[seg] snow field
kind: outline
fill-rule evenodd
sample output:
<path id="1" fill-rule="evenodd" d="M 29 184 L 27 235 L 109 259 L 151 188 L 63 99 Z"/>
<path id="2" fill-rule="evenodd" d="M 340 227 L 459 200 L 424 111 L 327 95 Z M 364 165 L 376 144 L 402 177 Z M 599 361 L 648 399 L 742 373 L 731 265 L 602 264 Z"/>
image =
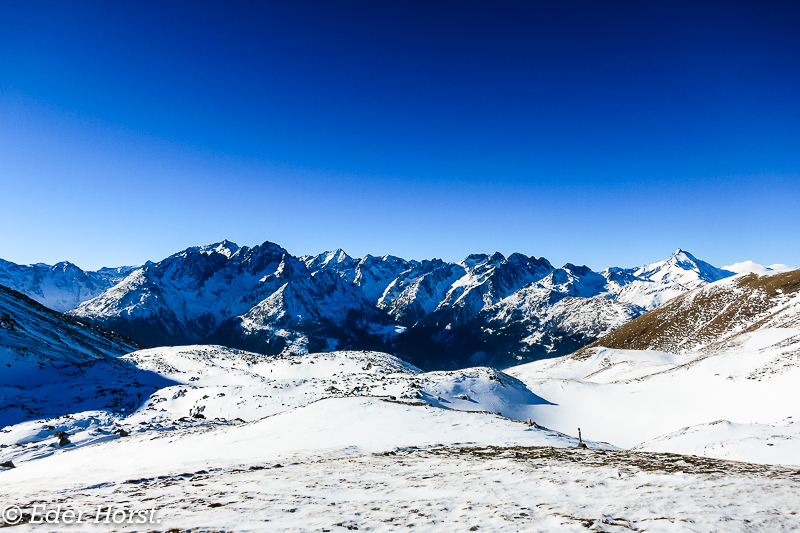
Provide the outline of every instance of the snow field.
<path id="1" fill-rule="evenodd" d="M 92 512 L 99 504 L 137 510 L 157 507 L 162 529 L 195 528 L 200 531 L 334 531 L 359 530 L 486 531 L 788 531 L 800 528 L 797 469 L 722 462 L 709 459 L 620 451 L 598 439 L 628 446 L 653 438 L 640 448 L 775 462 L 796 456 L 793 419 L 783 418 L 781 441 L 771 427 L 722 423 L 684 430 L 687 419 L 704 422 L 720 409 L 764 414 L 764 405 L 775 406 L 769 416 L 791 411 L 797 403 L 785 400 L 789 385 L 796 381 L 796 367 L 775 366 L 771 340 L 755 334 L 745 351 L 698 359 L 655 352 L 600 350 L 582 359 L 566 358 L 524 365 L 505 373 L 482 367 L 450 372 L 423 372 L 385 353 L 356 351 L 290 356 L 266 356 L 215 346 L 190 346 L 136 351 L 119 362 L 173 384 L 155 391 L 136 411 L 93 410 L 4 427 L 0 436 L 0 462 L 13 460 L 16 468 L 0 470 L 0 504 L 60 503 Z M 576 427 L 582 427 L 589 450 L 577 450 Z M 51 525 L 24 524 L 18 531 L 48 531 Z M 145 531 L 153 528 L 123 523 L 118 531 Z M 66 431 L 71 442 L 61 448 L 55 431 Z M 523 423 L 529 417 L 542 426 Z"/>
<path id="2" fill-rule="evenodd" d="M 214 468 L 153 477 L 128 479 L 65 490 L 26 487 L 13 495 L 20 503 L 39 500 L 58 501 L 91 513 L 99 504 L 135 509 L 155 507 L 163 529 L 179 528 L 196 531 L 279 532 L 363 530 L 367 531 L 471 531 L 532 532 L 558 531 L 661 532 L 681 531 L 708 532 L 790 531 L 800 529 L 800 501 L 796 497 L 800 483 L 793 471 L 741 465 L 733 476 L 723 462 L 706 460 L 703 464 L 686 463 L 681 457 L 650 456 L 645 459 L 628 453 L 537 448 L 453 448 L 411 449 L 322 459 L 295 456 L 291 462 L 250 464 L 235 468 Z M 47 531 L 49 526 L 19 525 L 18 531 Z M 124 524 L 119 531 L 145 531 L 141 526 Z M 0 488 L 0 501 L 10 495 Z"/>
<path id="3" fill-rule="evenodd" d="M 800 419 L 800 367 L 797 355 L 792 350 L 800 328 L 775 328 L 750 332 L 739 336 L 736 345 L 712 355 L 694 352 L 678 355 L 661 352 L 599 348 L 580 357 L 570 356 L 522 365 L 506 371 L 527 384 L 529 389 L 552 404 L 532 406 L 534 420 L 564 433 L 580 426 L 585 436 L 627 448 L 642 445 L 636 449 L 692 454 L 760 463 L 800 464 L 800 426 L 792 422 Z"/>

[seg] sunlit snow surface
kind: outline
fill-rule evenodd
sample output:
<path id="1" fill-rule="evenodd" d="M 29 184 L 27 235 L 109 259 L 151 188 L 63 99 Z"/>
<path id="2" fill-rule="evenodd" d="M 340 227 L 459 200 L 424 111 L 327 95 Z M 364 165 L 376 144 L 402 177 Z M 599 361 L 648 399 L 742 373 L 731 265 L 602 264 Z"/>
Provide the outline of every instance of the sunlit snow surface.
<path id="1" fill-rule="evenodd" d="M 391 355 L 375 352 L 340 352 L 290 356 L 267 356 L 215 346 L 189 346 L 143 350 L 127 355 L 120 362 L 173 383 L 151 394 L 134 413 L 99 409 L 16 424 L 0 431 L 0 463 L 11 460 L 17 468 L 0 470 L 0 506 L 59 502 L 72 508 L 92 510 L 101 504 L 137 509 L 158 508 L 159 526 L 123 524 L 117 530 L 136 531 L 183 529 L 238 531 L 392 531 L 413 525 L 415 531 L 577 531 L 684 530 L 687 523 L 698 531 L 786 530 L 798 526 L 797 477 L 791 469 L 619 451 L 598 441 L 591 422 L 580 419 L 589 450 L 576 449 L 577 439 L 545 427 L 543 412 L 562 408 L 510 375 L 483 367 L 450 372 L 424 373 Z M 637 367 L 620 366 L 616 377 L 675 367 L 682 361 L 655 352 L 647 355 Z M 567 382 L 594 374 L 606 364 L 604 356 L 567 370 Z M 52 530 L 52 526 L 23 524 L 13 531 Z M 631 358 L 623 354 L 607 354 L 614 367 Z M 59 447 L 56 431 L 66 432 L 70 443 Z M 63 530 L 98 530 L 93 526 Z M 530 417 L 541 425 L 524 423 Z"/>
<path id="2" fill-rule="evenodd" d="M 132 435 L 239 425 L 280 414 L 291 418 L 296 409 L 312 405 L 315 411 L 330 401 L 364 398 L 390 411 L 394 405 L 403 405 L 413 413 L 421 413 L 420 407 L 426 405 L 447 419 L 462 411 L 476 412 L 457 425 L 469 426 L 469 420 L 496 420 L 500 426 L 528 430 L 529 426 L 505 419 L 528 420 L 533 406 L 546 403 L 518 380 L 493 369 L 481 367 L 450 372 L 420 373 L 419 369 L 390 355 L 377 352 L 341 352 L 310 354 L 303 356 L 268 356 L 217 346 L 189 346 L 151 349 L 132 353 L 117 360 L 119 389 L 112 405 L 108 405 L 107 388 L 94 387 L 100 378 L 115 376 L 116 367 L 99 374 L 85 371 L 75 372 L 72 367 L 42 370 L 58 387 L 78 396 L 97 399 L 91 410 L 29 421 L 5 427 L 0 433 L 0 461 L 12 460 L 17 463 L 51 455 L 60 450 L 55 432 L 66 432 L 71 442 L 65 450 L 107 440 L 121 430 Z M 54 402 L 49 389 L 34 389 L 25 400 L 31 405 L 49 405 Z M 157 376 L 163 387 L 142 399 L 141 376 Z M 317 416 L 336 424 L 344 423 L 345 415 L 331 413 Z M 408 431 L 408 445 L 420 442 L 422 428 Z M 555 440 L 568 444 L 575 442 L 571 437 L 557 436 Z M 504 442 L 502 430 L 488 443 Z M 353 412 L 359 417 L 362 404 L 356 403 Z M 301 424 L 315 424 L 313 418 Z M 121 378 L 132 374 L 125 383 Z"/>
<path id="3" fill-rule="evenodd" d="M 739 274 L 746 273 L 753 273 L 761 275 L 767 275 L 777 273 L 787 272 L 796 269 L 785 264 L 776 264 L 765 266 L 749 260 L 722 267 L 722 269 Z"/>
<path id="4" fill-rule="evenodd" d="M 542 424 L 563 431 L 581 425 L 586 436 L 639 450 L 690 454 L 759 463 L 800 465 L 800 341 L 800 293 L 786 294 L 779 290 L 772 298 L 739 286 L 743 275 L 710 284 L 659 310 L 656 316 L 670 324 L 673 316 L 703 310 L 686 323 L 676 322 L 670 337 L 660 340 L 674 352 L 590 348 L 569 356 L 522 365 L 506 371 L 527 384 L 534 393 L 548 400 L 552 404 L 533 407 L 533 417 Z M 738 313 L 729 321 L 716 321 L 730 306 L 751 311 Z M 744 292 L 761 305 L 747 307 L 737 299 Z M 706 324 L 717 324 L 715 335 L 707 335 Z"/>

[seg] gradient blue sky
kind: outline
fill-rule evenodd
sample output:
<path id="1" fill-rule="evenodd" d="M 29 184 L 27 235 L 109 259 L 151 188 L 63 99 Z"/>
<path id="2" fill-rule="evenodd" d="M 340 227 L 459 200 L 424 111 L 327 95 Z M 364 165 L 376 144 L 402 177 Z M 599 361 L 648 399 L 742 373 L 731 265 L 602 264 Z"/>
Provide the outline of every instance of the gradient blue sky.
<path id="1" fill-rule="evenodd" d="M 593 267 L 632 266 L 664 258 L 679 246 L 718 266 L 744 260 L 800 266 L 800 12 L 797 2 L 283 2 L 1 2 L 0 20 L 0 257 L 20 263 L 71 261 L 87 269 L 157 260 L 186 247 L 226 239 L 250 246 L 270 239 L 298 255 L 341 247 L 354 256 L 389 253 L 409 258 L 459 259 L 472 252 L 520 252 Z"/>

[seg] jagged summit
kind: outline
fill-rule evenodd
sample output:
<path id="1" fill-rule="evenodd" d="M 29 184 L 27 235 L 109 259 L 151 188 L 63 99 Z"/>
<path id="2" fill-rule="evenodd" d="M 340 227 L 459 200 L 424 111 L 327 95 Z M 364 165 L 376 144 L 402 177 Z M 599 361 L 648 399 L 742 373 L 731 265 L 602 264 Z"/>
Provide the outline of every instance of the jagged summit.
<path id="1" fill-rule="evenodd" d="M 679 295 L 701 286 L 733 275 L 735 273 L 715 267 L 704 261 L 681 249 L 678 249 L 666 259 L 647 264 L 640 267 L 626 269 L 613 267 L 600 272 L 609 282 L 609 292 L 615 294 L 618 300 L 638 305 L 649 310 Z"/>
<path id="2" fill-rule="evenodd" d="M 339 249 L 324 252 L 315 256 L 305 256 L 301 259 L 312 274 L 316 273 L 323 270 L 332 270 L 337 272 L 350 282 L 354 281 L 355 277 L 355 272 L 358 262 L 351 257 L 340 248 Z"/>
<path id="3" fill-rule="evenodd" d="M 228 257 L 230 257 L 237 252 L 240 248 L 237 244 L 232 242 L 225 239 L 225 240 L 209 245 L 204 246 L 200 248 L 201 253 L 219 253 Z"/>

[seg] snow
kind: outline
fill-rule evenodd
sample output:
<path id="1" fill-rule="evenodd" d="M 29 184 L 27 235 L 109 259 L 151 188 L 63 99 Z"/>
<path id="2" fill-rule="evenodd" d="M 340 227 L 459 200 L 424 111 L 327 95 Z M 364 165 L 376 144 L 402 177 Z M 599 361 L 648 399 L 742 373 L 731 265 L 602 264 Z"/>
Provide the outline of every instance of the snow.
<path id="1" fill-rule="evenodd" d="M 301 355 L 268 356 L 217 346 L 198 345 L 141 350 L 110 362 L 102 361 L 91 367 L 57 369 L 41 376 L 48 383 L 27 391 L 23 401 L 37 414 L 26 418 L 51 417 L 44 422 L 24 422 L 6 427 L 0 443 L 6 446 L 0 453 L 0 460 L 28 460 L 52 454 L 52 435 L 56 430 L 69 433 L 72 447 L 81 447 L 106 438 L 119 428 L 135 435 L 143 432 L 172 430 L 188 427 L 207 427 L 256 421 L 324 400 L 350 398 L 374 398 L 457 410 L 499 414 L 521 420 L 530 418 L 530 405 L 544 402 L 517 380 L 493 369 L 475 368 L 452 372 L 421 373 L 419 369 L 390 355 L 378 352 L 350 351 Z M 105 415 L 99 416 L 97 409 L 110 407 Z M 28 444 L 20 448 L 20 437 Z"/>
<path id="2" fill-rule="evenodd" d="M 415 531 L 486 530 L 490 531 L 679 530 L 689 522 L 697 531 L 739 531 L 747 519 L 747 530 L 785 530 L 800 526 L 796 495 L 800 482 L 790 469 L 622 451 L 601 441 L 590 417 L 568 418 L 564 433 L 550 423 L 577 409 L 568 396 L 595 403 L 591 416 L 627 405 L 638 402 L 643 413 L 656 414 L 646 386 L 633 396 L 588 397 L 585 390 L 641 383 L 642 379 L 586 381 L 616 368 L 616 377 L 629 378 L 650 369 L 653 377 L 704 369 L 711 357 L 681 366 L 685 359 L 656 352 L 644 353 L 637 362 L 635 351 L 604 351 L 584 361 L 550 361 L 516 368 L 526 382 L 487 367 L 426 373 L 384 352 L 349 351 L 291 356 L 268 356 L 217 346 L 198 345 L 141 350 L 122 357 L 119 364 L 167 381 L 135 410 L 96 409 L 18 423 L 0 430 L 0 462 L 13 461 L 15 468 L 0 470 L 0 504 L 59 503 L 93 513 L 100 504 L 129 509 L 156 509 L 160 525 L 121 524 L 117 529 L 131 532 L 195 527 L 200 531 L 332 531 L 356 528 L 383 531 L 413 525 Z M 773 458 L 782 460 L 793 455 L 792 419 L 783 418 L 783 434 L 766 428 Z M 651 448 L 696 447 L 705 436 L 695 430 L 642 445 Z M 749 458 L 747 436 L 740 432 L 725 440 L 728 456 Z M 555 387 L 540 387 L 534 378 L 551 375 L 544 383 L 579 384 L 558 395 Z M 581 451 L 573 435 L 580 425 L 589 448 Z M 52 525 L 25 524 L 18 531 L 49 531 Z M 65 431 L 70 442 L 61 448 L 55 431 Z M 751 348 L 758 353 L 769 342 L 754 338 Z M 729 366 L 729 360 L 703 370 L 703 375 Z M 788 383 L 797 380 L 794 372 L 778 374 Z M 732 399 L 724 390 L 721 403 Z M 49 402 L 45 395 L 31 401 Z M 785 396 L 785 386 L 773 392 Z"/>
<path id="3" fill-rule="evenodd" d="M 545 360 L 507 370 L 513 374 L 524 375 L 526 380 L 537 379 L 560 379 L 579 380 L 598 383 L 606 383 L 641 377 L 674 368 L 687 361 L 686 357 L 663 352 L 639 350 L 616 350 L 600 348 L 592 351 L 589 357 L 582 358 L 568 357 Z"/>
<path id="4" fill-rule="evenodd" d="M 413 527 L 413 531 L 686 531 L 785 531 L 800 527 L 797 478 L 791 470 L 602 450 L 580 450 L 534 446 L 564 443 L 557 435 L 486 415 L 388 403 L 380 400 L 351 398 L 323 401 L 254 423 L 202 432 L 183 430 L 156 436 L 142 435 L 107 441 L 90 447 L 60 452 L 1 473 L 0 502 L 57 502 L 93 515 L 99 504 L 125 509 L 157 509 L 158 529 L 193 528 L 198 531 L 337 531 L 354 530 L 391 531 Z M 116 530 L 150 531 L 151 525 L 122 524 Z M 18 525 L 19 531 L 49 531 L 52 525 Z"/>
<path id="5" fill-rule="evenodd" d="M 394 403 L 375 398 L 335 398 L 306 405 L 247 424 L 220 427 L 205 431 L 177 430 L 154 438 L 148 433 L 108 441 L 101 446 L 89 446 L 23 463 L 2 475 L 4 484 L 22 482 L 31 489 L 55 488 L 53 480 L 62 476 L 69 478 L 69 484 L 100 484 L 110 477 L 127 479 L 155 476 L 176 463 L 185 471 L 267 462 L 287 461 L 296 455 L 308 455 L 327 458 L 357 455 L 411 446 L 430 446 L 445 442 L 523 446 L 574 445 L 576 440 L 551 431 L 528 427 L 524 424 L 481 413 L 471 413 Z M 133 457 L 137 459 L 120 465 L 118 457 Z"/>
<path id="6" fill-rule="evenodd" d="M 97 271 L 84 271 L 75 265 L 65 261 L 52 266 L 41 263 L 30 265 L 19 265 L 0 259 L 0 284 L 22 293 L 51 309 L 62 312 L 75 308 L 81 303 L 93 298 L 120 281 L 134 268 L 132 267 L 104 268 Z"/>
<path id="7" fill-rule="evenodd" d="M 387 353 L 353 350 L 308 354 L 309 339 L 286 325 L 293 321 L 342 319 L 344 311 L 370 303 L 360 285 L 345 278 L 368 280 L 367 262 L 353 260 L 340 250 L 300 262 L 271 247 L 264 256 L 226 242 L 184 251 L 194 262 L 167 261 L 160 273 L 183 280 L 185 286 L 161 289 L 144 266 L 95 301 L 107 309 L 169 312 L 179 295 L 187 309 L 218 297 L 218 310 L 252 280 L 266 294 L 242 316 L 249 331 L 267 331 L 286 340 L 284 355 L 265 355 L 217 345 L 174 346 L 127 352 L 132 346 L 0 290 L 0 364 L 10 364 L 0 387 L 0 454 L 0 478 L 0 507 L 41 502 L 91 510 L 102 504 L 134 509 L 156 508 L 161 525 L 120 524 L 117 530 L 144 531 L 192 528 L 201 531 L 307 531 L 366 530 L 481 531 L 779 531 L 799 529 L 800 401 L 800 297 L 795 293 L 749 294 L 751 306 L 711 337 L 692 337 L 724 312 L 714 307 L 674 336 L 678 350 L 623 350 L 598 347 L 501 371 L 486 367 L 427 373 Z M 629 320 L 645 308 L 619 298 L 639 290 L 651 304 L 694 285 L 700 289 L 661 309 L 684 309 L 717 294 L 722 309 L 746 292 L 744 273 L 732 277 L 679 250 L 667 261 L 627 271 L 611 269 L 601 275 L 574 264 L 549 270 L 520 290 L 519 281 L 535 277 L 530 257 L 473 254 L 457 267 L 469 275 L 456 277 L 446 262 L 409 263 L 391 293 L 425 309 L 441 295 L 454 301 L 452 319 L 492 311 L 490 334 L 523 316 L 538 326 L 525 331 L 531 341 L 552 343 L 560 333 L 597 335 Z M 400 262 L 372 257 L 375 274 L 362 287 L 379 288 Z M 395 323 L 373 322 L 365 329 L 391 338 L 404 330 Z M 50 531 L 53 525 L 22 524 L 18 531 Z M 239 268 L 251 268 L 247 282 L 232 275 Z M 221 270 L 203 270 L 204 261 L 229 265 Z M 577 449 L 579 427 L 589 448 Z M 38 353 L 24 355 L 25 342 Z M 191 298 L 179 292 L 193 286 Z"/>
<path id="8" fill-rule="evenodd" d="M 800 328 L 767 328 L 742 334 L 723 350 L 709 352 L 699 349 L 678 355 L 655 351 L 625 350 L 594 348 L 578 356 L 568 356 L 519 366 L 505 371 L 524 382 L 532 392 L 552 403 L 531 407 L 536 421 L 561 432 L 582 426 L 585 435 L 623 447 L 675 453 L 699 453 L 710 457 L 735 459 L 758 463 L 783 462 L 800 466 L 800 427 L 789 425 L 776 426 L 776 421 L 800 419 L 800 389 L 795 385 L 800 377 L 800 359 L 796 351 L 800 337 Z M 721 420 L 729 422 L 739 429 L 738 436 L 725 437 L 717 427 L 708 425 Z M 781 436 L 781 444 L 777 449 L 771 435 Z"/>
<path id="9" fill-rule="evenodd" d="M 792 416 L 786 419 L 772 424 L 744 423 L 735 423 L 725 420 L 691 426 L 638 445 L 633 449 L 643 451 L 678 453 L 682 454 L 721 458 L 738 461 L 748 461 L 755 457 L 759 458 L 758 462 L 772 464 L 800 464 L 800 429 L 796 425 Z"/>
<path id="10" fill-rule="evenodd" d="M 762 265 L 749 260 L 722 267 L 724 269 L 738 274 L 749 273 L 753 273 L 761 275 L 767 275 L 777 273 L 787 272 L 795 269 L 783 264 L 775 264 L 768 266 Z"/>

